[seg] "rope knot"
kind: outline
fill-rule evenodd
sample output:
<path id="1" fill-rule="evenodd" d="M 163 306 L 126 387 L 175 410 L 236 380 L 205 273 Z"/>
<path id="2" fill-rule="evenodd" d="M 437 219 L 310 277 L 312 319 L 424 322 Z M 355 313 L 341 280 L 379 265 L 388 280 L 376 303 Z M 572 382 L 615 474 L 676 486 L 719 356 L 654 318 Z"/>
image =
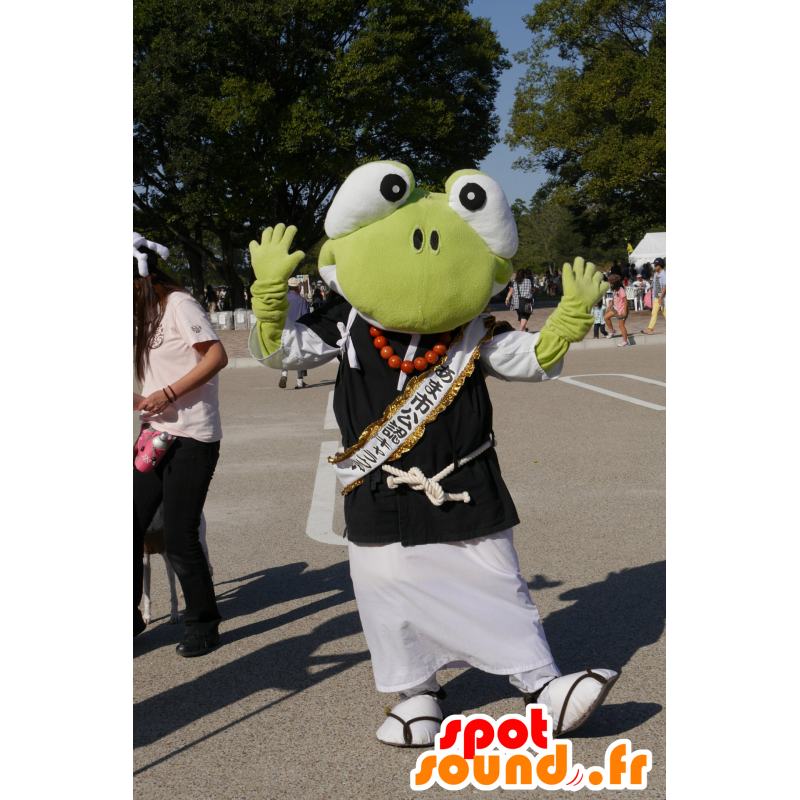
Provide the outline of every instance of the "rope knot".
<path id="1" fill-rule="evenodd" d="M 434 505 L 440 506 L 447 501 L 459 501 L 467 503 L 472 502 L 468 492 L 464 492 L 452 494 L 444 491 L 439 482 L 453 472 L 456 466 L 460 467 L 472 460 L 496 443 L 493 437 L 472 453 L 447 467 L 431 478 L 427 478 L 418 467 L 412 467 L 407 472 L 386 464 L 381 468 L 388 473 L 387 484 L 388 488 L 393 489 L 402 484 L 408 485 L 414 490 L 423 492 Z"/>
<path id="2" fill-rule="evenodd" d="M 440 506 L 447 500 L 462 500 L 469 503 L 469 496 L 467 492 L 456 495 L 452 495 L 445 492 L 437 480 L 438 476 L 431 478 L 427 478 L 418 467 L 413 467 L 406 472 L 384 464 L 383 470 L 391 473 L 387 479 L 387 485 L 391 490 L 402 484 L 409 485 L 413 490 L 422 491 L 435 506 Z"/>

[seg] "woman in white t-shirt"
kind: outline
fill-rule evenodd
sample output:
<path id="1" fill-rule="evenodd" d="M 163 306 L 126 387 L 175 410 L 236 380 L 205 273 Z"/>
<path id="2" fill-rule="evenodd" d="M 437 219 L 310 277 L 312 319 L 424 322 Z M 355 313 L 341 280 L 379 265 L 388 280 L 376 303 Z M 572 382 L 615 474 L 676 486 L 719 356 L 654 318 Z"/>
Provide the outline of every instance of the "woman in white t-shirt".
<path id="1" fill-rule="evenodd" d="M 200 516 L 219 455 L 221 428 L 218 403 L 218 373 L 227 363 L 227 355 L 200 304 L 157 267 L 158 253 L 139 245 L 140 255 L 134 261 L 133 289 L 135 373 L 142 383 L 142 398 L 134 398 L 135 407 L 142 412 L 141 420 L 156 430 L 166 432 L 176 437 L 154 470 L 143 473 L 134 468 L 134 636 L 145 629 L 138 607 L 142 591 L 142 565 L 144 533 L 161 504 L 162 508 L 165 551 L 183 589 L 186 606 L 184 620 L 187 632 L 175 652 L 184 657 L 204 655 L 219 643 L 218 625 L 221 620 L 207 561 L 199 540 Z M 149 242 L 166 256 L 167 249 Z"/>

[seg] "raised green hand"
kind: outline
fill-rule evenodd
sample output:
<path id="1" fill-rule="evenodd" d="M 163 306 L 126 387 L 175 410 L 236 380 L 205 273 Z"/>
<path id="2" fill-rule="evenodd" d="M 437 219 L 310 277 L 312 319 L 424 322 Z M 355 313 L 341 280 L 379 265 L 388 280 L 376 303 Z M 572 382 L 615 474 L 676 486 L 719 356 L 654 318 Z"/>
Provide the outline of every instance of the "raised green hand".
<path id="1" fill-rule="evenodd" d="M 275 228 L 269 227 L 263 231 L 260 244 L 252 240 L 249 245 L 252 265 L 257 281 L 271 281 L 276 280 L 285 285 L 294 270 L 304 257 L 304 252 L 300 251 L 289 254 L 290 248 L 297 231 L 295 226 L 287 227 L 283 224 L 277 224 Z"/>
<path id="2" fill-rule="evenodd" d="M 581 309 L 586 313 L 590 313 L 592 308 L 600 299 L 608 288 L 608 283 L 603 282 L 602 274 L 596 271 L 595 265 L 591 262 L 585 263 L 583 258 L 576 257 L 572 268 L 567 262 L 563 266 L 562 277 L 564 294 L 560 307 L 566 303 Z"/>
<path id="3" fill-rule="evenodd" d="M 286 297 L 288 289 L 287 280 L 305 255 L 302 251 L 289 252 L 292 242 L 297 231 L 296 227 L 279 224 L 263 231 L 260 245 L 255 241 L 250 242 L 251 261 L 256 278 L 251 289 L 253 311 L 258 321 L 256 327 L 261 348 L 264 358 L 273 353 L 281 346 L 281 337 L 289 305 Z"/>
<path id="4" fill-rule="evenodd" d="M 562 276 L 564 294 L 556 310 L 551 314 L 540 333 L 535 348 L 537 359 L 543 370 L 547 372 L 563 358 L 571 343 L 581 341 L 591 328 L 593 321 L 591 310 L 605 293 L 609 283 L 603 282 L 601 273 L 596 272 L 594 264 L 584 262 L 583 258 L 577 257 L 572 267 L 566 262 L 563 267 Z"/>

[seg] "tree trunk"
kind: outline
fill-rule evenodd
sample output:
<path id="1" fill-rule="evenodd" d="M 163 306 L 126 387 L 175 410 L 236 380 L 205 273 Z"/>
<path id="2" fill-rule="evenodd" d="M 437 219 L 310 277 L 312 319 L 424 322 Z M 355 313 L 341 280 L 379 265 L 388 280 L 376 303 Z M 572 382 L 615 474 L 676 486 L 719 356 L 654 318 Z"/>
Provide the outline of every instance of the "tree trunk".
<path id="1" fill-rule="evenodd" d="M 193 296 L 205 307 L 203 270 L 202 265 L 203 261 L 201 252 L 190 246 L 185 244 L 183 248 L 189 264 L 190 275 Z M 195 231 L 195 239 L 202 245 L 202 231 L 198 225 Z"/>
<path id="2" fill-rule="evenodd" d="M 229 232 L 225 231 L 219 236 L 222 252 L 222 267 L 223 277 L 227 284 L 231 299 L 231 309 L 245 308 L 243 283 L 235 271 L 235 248 Z"/>

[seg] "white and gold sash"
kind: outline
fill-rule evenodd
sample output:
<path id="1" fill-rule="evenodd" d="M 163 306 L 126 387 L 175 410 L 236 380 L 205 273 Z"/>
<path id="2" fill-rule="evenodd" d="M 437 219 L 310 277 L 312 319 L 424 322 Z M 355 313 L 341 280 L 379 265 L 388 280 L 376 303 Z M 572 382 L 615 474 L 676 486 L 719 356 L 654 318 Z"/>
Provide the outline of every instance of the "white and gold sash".
<path id="1" fill-rule="evenodd" d="M 381 418 L 364 431 L 355 445 L 328 459 L 344 488 L 342 495 L 361 484 L 365 476 L 385 463 L 397 459 L 411 449 L 423 435 L 427 424 L 434 421 L 440 412 L 450 405 L 474 369 L 474 360 L 479 357 L 480 345 L 491 339 L 496 323 L 492 315 L 482 314 L 464 326 L 454 339 L 446 354 L 439 363 L 423 373 L 410 379 L 403 393 L 388 406 Z"/>

